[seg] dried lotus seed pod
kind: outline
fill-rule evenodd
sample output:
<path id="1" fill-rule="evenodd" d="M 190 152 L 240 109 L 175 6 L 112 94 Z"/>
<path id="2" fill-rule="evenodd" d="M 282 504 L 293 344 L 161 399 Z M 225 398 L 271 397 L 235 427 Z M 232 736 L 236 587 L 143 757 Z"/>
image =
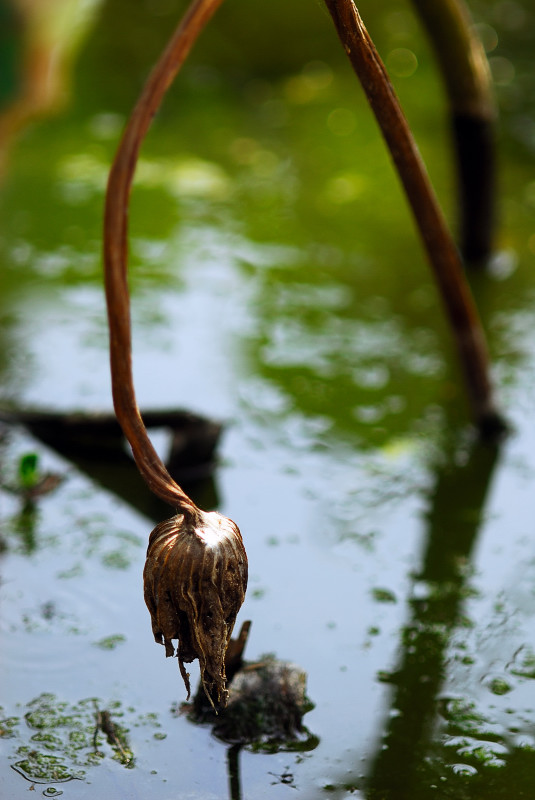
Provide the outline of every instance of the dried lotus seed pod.
<path id="1" fill-rule="evenodd" d="M 225 656 L 237 614 L 244 600 L 247 583 L 248 568 L 247 559 L 240 532 L 234 522 L 216 512 L 206 512 L 196 509 L 196 513 L 191 515 L 180 514 L 157 525 L 150 536 L 144 573 L 144 597 L 151 615 L 153 632 L 156 642 L 164 644 L 167 657 L 176 655 L 189 698 L 190 692 L 189 675 L 183 664 L 199 659 L 201 681 L 210 702 L 215 698 L 220 705 L 225 706 L 228 694 L 226 687 Z M 171 640 L 178 640 L 177 653 Z"/>

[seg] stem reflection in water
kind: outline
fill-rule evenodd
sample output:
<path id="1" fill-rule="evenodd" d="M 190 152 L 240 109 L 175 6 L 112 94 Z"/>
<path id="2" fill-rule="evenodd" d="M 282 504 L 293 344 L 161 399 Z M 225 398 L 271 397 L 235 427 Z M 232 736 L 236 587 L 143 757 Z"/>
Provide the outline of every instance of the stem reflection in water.
<path id="1" fill-rule="evenodd" d="M 242 796 L 241 788 L 240 769 L 239 756 L 240 758 L 241 745 L 234 745 L 229 747 L 227 753 L 227 764 L 229 784 L 229 796 L 230 800 L 241 800 Z"/>
<path id="2" fill-rule="evenodd" d="M 466 589 L 467 568 L 480 529 L 486 499 L 499 454 L 499 447 L 474 441 L 465 464 L 457 466 L 451 458 L 437 469 L 426 520 L 427 530 L 421 568 L 414 581 L 425 583 L 428 589 L 425 598 L 410 599 L 411 618 L 402 631 L 401 651 L 398 665 L 387 679 L 393 686 L 391 714 L 379 749 L 368 776 L 369 797 L 412 799 L 418 788 L 424 761 L 431 748 L 436 721 L 438 697 L 446 672 L 446 652 L 452 635 L 461 620 Z"/>

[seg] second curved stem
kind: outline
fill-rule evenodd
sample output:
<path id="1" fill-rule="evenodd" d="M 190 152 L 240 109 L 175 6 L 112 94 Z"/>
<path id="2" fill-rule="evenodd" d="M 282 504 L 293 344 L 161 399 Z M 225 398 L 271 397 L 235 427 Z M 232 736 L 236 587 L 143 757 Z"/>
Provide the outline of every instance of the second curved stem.
<path id="1" fill-rule="evenodd" d="M 167 90 L 181 67 L 201 31 L 223 0 L 194 0 L 170 40 L 164 52 L 149 77 L 127 124 L 109 175 L 105 205 L 103 250 L 107 306 L 110 335 L 110 354 L 113 398 L 116 416 L 131 447 L 138 469 L 151 490 L 158 496 L 187 516 L 194 517 L 198 514 L 197 506 L 173 479 L 156 452 L 149 438 L 137 405 L 133 383 L 131 341 L 130 303 L 127 277 L 128 255 L 128 211 L 130 194 L 139 151 L 143 140 Z"/>
<path id="2" fill-rule="evenodd" d="M 430 182 L 428 174 L 385 68 L 362 20 L 353 0 L 325 0 L 340 39 L 365 92 L 388 146 L 410 204 L 441 294 L 456 343 L 475 422 L 483 434 L 502 432 L 505 424 L 495 405 L 485 334 L 463 270 L 459 255 Z"/>

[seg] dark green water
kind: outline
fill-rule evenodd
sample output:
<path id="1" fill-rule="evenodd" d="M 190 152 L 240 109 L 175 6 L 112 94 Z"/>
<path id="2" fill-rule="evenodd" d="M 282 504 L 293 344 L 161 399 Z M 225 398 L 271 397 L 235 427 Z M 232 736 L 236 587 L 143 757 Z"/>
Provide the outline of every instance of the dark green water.
<path id="1" fill-rule="evenodd" d="M 253 620 L 247 658 L 270 652 L 299 664 L 308 673 L 308 694 L 316 707 L 304 717 L 316 748 L 274 753 L 234 752 L 176 711 L 185 696 L 178 669 L 153 641 L 140 583 L 147 537 L 156 520 L 134 471 L 66 460 L 18 427 L 0 430 L 0 555 L 1 795 L 19 798 L 32 788 L 46 796 L 132 798 L 311 798 L 430 799 L 531 798 L 535 781 L 535 426 L 535 219 L 534 3 L 530 0 L 471 3 L 489 48 L 499 106 L 500 199 L 496 251 L 489 272 L 470 279 L 488 335 L 500 403 L 515 430 L 499 450 L 474 441 L 449 332 L 413 223 L 373 119 L 321 3 L 237 2 L 223 5 L 166 99 L 142 151 L 130 214 L 135 378 L 141 408 L 182 407 L 226 422 L 214 480 L 196 487 L 198 503 L 217 506 L 241 525 L 250 561 L 250 588 L 238 621 Z M 56 24 L 69 32 L 69 95 L 61 109 L 21 122 L 6 148 L 0 192 L 0 399 L 2 407 L 94 411 L 111 409 L 100 247 L 103 192 L 118 137 L 140 87 L 185 2 L 106 0 L 100 4 L 66 3 Z M 446 213 L 455 227 L 455 194 L 444 99 L 434 61 L 409 3 L 392 1 L 358 6 L 391 72 Z M 20 93 L 20 32 L 4 1 L 1 8 L 2 100 Z M 39 471 L 61 474 L 61 485 L 32 504 L 9 489 L 20 483 L 19 460 L 36 452 Z M 95 731 L 95 711 L 107 709 L 116 723 L 119 746 Z M 77 14 L 85 10 L 84 25 L 75 35 Z"/>

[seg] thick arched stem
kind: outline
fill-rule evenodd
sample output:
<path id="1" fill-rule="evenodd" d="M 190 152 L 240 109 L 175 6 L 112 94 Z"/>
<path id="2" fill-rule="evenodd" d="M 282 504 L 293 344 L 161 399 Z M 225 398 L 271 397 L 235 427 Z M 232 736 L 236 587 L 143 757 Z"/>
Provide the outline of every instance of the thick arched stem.
<path id="1" fill-rule="evenodd" d="M 109 175 L 105 206 L 104 229 L 104 266 L 110 338 L 110 354 L 113 398 L 116 416 L 131 447 L 138 469 L 152 491 L 186 516 L 195 519 L 199 511 L 194 503 L 172 478 L 151 443 L 137 405 L 134 389 L 132 367 L 130 307 L 127 273 L 128 261 L 128 211 L 130 194 L 140 147 L 165 94 L 178 72 L 201 31 L 223 0 L 194 0 L 173 35 L 161 57 L 149 77 L 127 124 Z"/>
<path id="2" fill-rule="evenodd" d="M 463 270 L 459 255 L 439 205 L 417 147 L 384 66 L 352 0 L 325 0 L 340 39 L 365 92 L 388 146 L 409 201 L 426 249 L 447 313 L 464 373 L 474 419 L 481 432 L 486 434 L 504 430 L 505 424 L 495 406 L 485 334 Z"/>

